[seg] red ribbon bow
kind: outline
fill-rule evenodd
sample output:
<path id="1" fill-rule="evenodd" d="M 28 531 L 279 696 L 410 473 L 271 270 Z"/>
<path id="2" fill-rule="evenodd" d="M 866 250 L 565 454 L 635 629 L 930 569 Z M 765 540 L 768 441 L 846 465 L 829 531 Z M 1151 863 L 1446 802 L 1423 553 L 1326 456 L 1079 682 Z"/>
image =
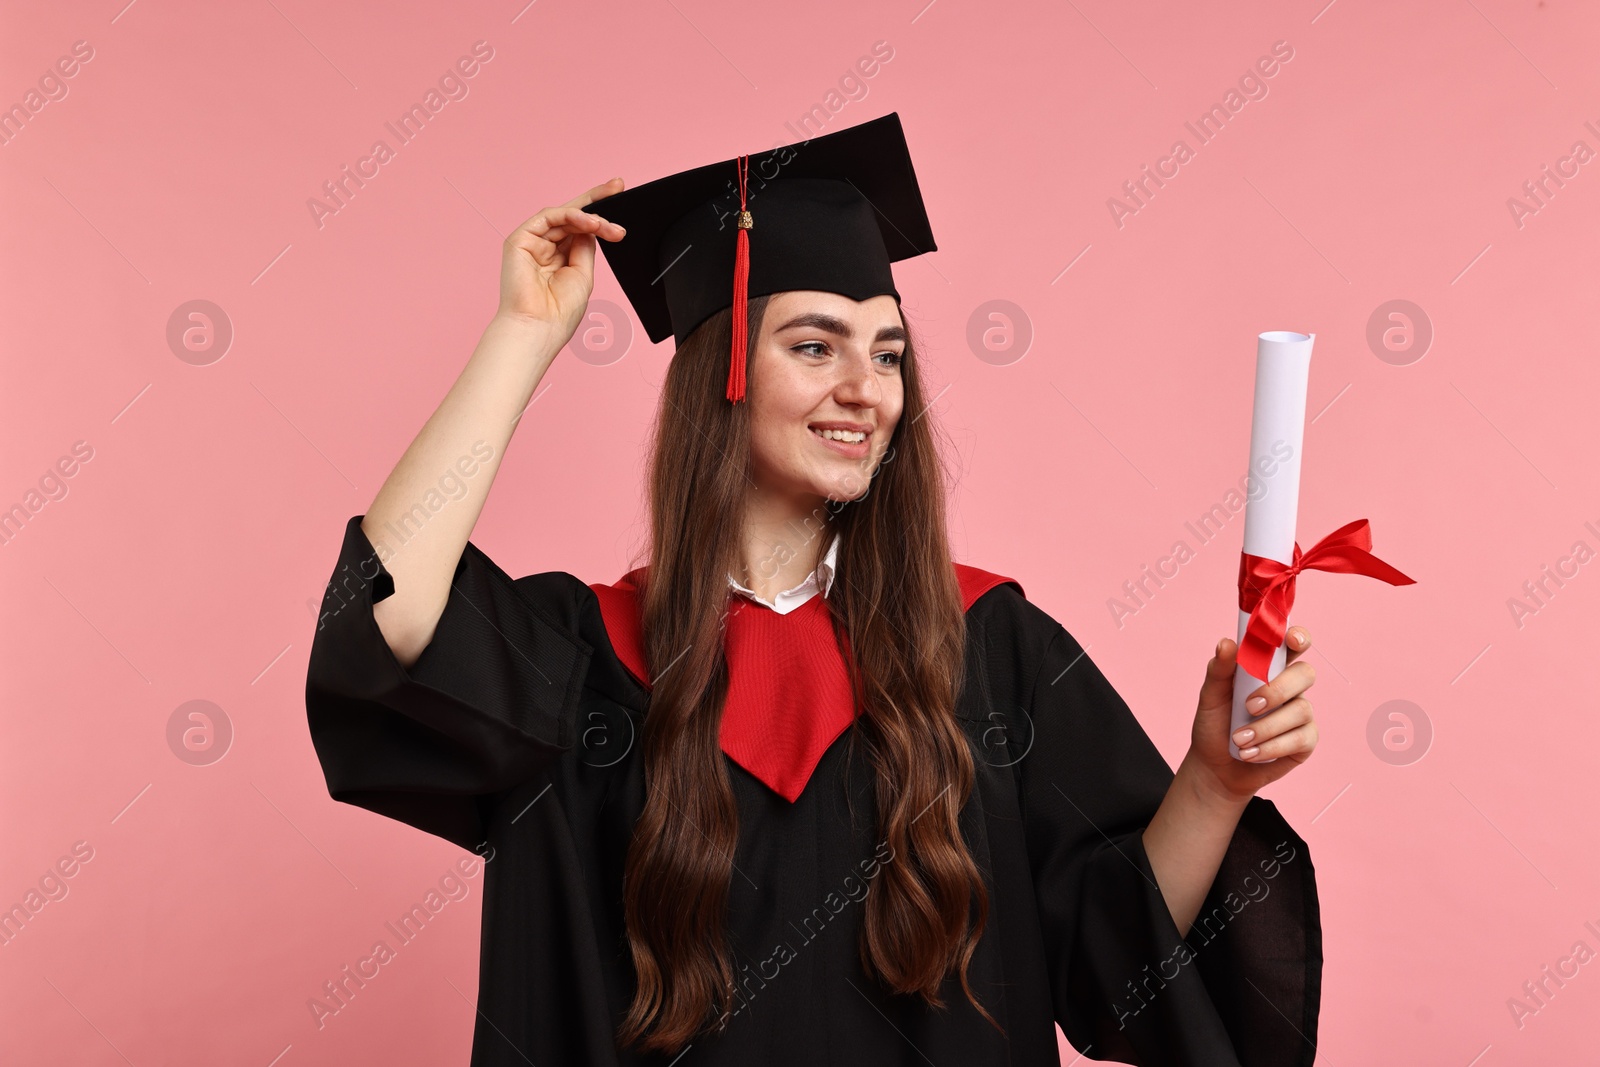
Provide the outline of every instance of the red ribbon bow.
<path id="1" fill-rule="evenodd" d="M 1414 580 L 1371 554 L 1372 541 L 1368 519 L 1359 519 L 1338 528 L 1303 553 L 1297 541 L 1293 548 L 1293 563 L 1286 565 L 1271 558 L 1242 553 L 1239 576 L 1239 610 L 1251 613 L 1238 652 L 1238 662 L 1251 676 L 1266 681 L 1275 650 L 1284 643 L 1288 616 L 1294 604 L 1296 576 L 1306 570 L 1362 574 L 1394 585 L 1415 584 Z"/>

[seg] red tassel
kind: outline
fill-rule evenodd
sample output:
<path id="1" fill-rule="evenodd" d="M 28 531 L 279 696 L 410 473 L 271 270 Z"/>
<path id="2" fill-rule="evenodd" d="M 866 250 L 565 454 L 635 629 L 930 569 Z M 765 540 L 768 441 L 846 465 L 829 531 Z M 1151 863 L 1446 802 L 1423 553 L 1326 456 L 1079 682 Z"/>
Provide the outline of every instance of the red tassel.
<path id="1" fill-rule="evenodd" d="M 732 402 L 740 402 L 745 396 L 748 331 L 747 309 L 749 265 L 749 231 L 754 222 L 746 209 L 747 197 L 747 156 L 740 156 L 737 161 L 739 168 L 740 210 L 736 240 L 732 310 L 732 340 L 726 398 Z"/>

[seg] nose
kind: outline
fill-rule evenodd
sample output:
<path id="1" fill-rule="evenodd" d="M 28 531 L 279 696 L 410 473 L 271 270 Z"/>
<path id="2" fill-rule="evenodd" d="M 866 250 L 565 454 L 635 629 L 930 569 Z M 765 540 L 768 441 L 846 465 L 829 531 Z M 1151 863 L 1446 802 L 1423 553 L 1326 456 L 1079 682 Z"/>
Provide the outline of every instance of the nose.
<path id="1" fill-rule="evenodd" d="M 839 362 L 840 375 L 835 387 L 835 396 L 840 403 L 866 407 L 873 407 L 880 403 L 882 398 L 882 387 L 878 375 L 874 370 L 870 355 L 864 355 Z"/>

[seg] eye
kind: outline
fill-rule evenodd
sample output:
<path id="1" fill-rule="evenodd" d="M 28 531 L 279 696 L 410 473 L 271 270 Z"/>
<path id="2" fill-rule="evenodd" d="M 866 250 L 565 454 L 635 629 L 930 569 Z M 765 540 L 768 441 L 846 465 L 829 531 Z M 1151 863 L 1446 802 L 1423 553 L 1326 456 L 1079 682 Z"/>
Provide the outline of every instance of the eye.
<path id="1" fill-rule="evenodd" d="M 822 356 L 827 354 L 828 347 L 825 342 L 814 341 L 803 343 L 795 346 L 790 350 L 803 352 L 808 355 Z M 874 354 L 873 359 L 882 361 L 879 365 L 887 367 L 897 367 L 903 364 L 903 354 L 890 350 Z"/>

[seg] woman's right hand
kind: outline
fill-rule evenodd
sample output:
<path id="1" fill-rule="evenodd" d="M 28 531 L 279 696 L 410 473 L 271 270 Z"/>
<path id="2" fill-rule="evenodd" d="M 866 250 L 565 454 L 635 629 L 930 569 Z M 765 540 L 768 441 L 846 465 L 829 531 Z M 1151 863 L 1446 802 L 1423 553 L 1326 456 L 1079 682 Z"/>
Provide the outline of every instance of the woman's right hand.
<path id="1" fill-rule="evenodd" d="M 624 183 L 617 177 L 560 205 L 543 209 L 517 228 L 503 243 L 500 300 L 497 317 L 529 323 L 550 331 L 564 347 L 581 323 L 593 285 L 593 268 L 597 236 L 616 242 L 625 235 L 624 227 L 583 210 L 584 206 L 623 190 Z"/>

